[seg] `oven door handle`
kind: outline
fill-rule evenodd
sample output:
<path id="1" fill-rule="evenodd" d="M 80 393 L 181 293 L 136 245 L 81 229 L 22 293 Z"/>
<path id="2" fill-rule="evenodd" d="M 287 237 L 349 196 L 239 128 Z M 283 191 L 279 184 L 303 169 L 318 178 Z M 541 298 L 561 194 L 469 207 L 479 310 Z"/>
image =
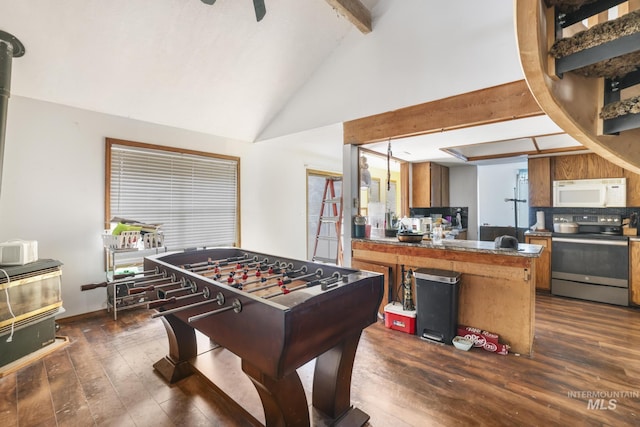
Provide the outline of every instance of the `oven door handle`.
<path id="1" fill-rule="evenodd" d="M 552 242 L 574 243 L 581 244 L 595 244 L 599 245 L 620 246 L 628 246 L 628 240 L 607 240 L 591 239 L 575 238 L 571 238 L 553 237 Z"/>

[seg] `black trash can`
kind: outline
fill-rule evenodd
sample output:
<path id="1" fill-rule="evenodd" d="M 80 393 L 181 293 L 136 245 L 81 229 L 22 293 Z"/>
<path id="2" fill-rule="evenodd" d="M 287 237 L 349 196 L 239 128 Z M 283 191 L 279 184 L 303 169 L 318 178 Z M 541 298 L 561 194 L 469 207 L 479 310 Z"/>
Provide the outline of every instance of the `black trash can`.
<path id="1" fill-rule="evenodd" d="M 440 343 L 452 344 L 452 339 L 457 335 L 458 301 L 460 273 L 446 270 L 426 268 L 414 270 L 416 289 L 416 334 L 423 339 Z"/>

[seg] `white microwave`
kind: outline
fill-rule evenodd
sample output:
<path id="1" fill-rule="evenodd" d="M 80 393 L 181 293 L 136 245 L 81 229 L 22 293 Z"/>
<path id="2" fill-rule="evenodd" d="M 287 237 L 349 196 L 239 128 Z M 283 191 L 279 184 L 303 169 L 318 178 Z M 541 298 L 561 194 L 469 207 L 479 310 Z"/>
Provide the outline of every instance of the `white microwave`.
<path id="1" fill-rule="evenodd" d="M 605 178 L 601 179 L 563 180 L 553 181 L 553 207 L 626 207 L 626 178 Z"/>

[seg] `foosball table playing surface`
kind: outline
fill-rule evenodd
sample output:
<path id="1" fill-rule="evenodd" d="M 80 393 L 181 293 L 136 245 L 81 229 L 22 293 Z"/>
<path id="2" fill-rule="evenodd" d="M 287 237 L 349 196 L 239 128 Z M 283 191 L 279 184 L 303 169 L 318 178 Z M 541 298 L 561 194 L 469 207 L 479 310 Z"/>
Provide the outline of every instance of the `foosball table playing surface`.
<path id="1" fill-rule="evenodd" d="M 199 359 L 208 355 L 198 354 L 196 330 L 239 358 L 242 370 L 254 385 L 261 401 L 266 426 L 311 426 L 309 404 L 297 369 L 315 359 L 312 389 L 312 412 L 321 414 L 331 425 L 363 426 L 370 416 L 350 404 L 351 375 L 358 343 L 363 329 L 376 321 L 383 294 L 383 275 L 331 265 L 297 260 L 235 248 L 213 248 L 161 254 L 144 258 L 144 270 L 168 277 L 169 285 L 157 284 L 157 297 L 148 307 L 158 310 L 151 317 L 162 317 L 169 339 L 169 354 L 153 366 L 171 384 L 196 372 L 206 376 L 206 372 L 198 371 Z M 238 410 L 252 425 L 260 422 L 220 388 L 214 387 L 224 399 L 236 404 Z M 146 292 L 153 291 L 152 286 L 144 288 Z"/>

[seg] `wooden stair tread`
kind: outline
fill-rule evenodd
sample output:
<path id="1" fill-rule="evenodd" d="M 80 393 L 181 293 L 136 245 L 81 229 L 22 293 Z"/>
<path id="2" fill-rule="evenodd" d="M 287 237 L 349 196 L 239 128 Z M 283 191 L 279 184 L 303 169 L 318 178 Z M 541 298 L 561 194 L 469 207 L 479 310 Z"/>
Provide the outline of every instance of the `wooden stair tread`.
<path id="1" fill-rule="evenodd" d="M 585 76 L 585 77 L 596 78 L 602 77 L 610 79 L 614 79 L 623 77 L 630 73 L 640 69 L 640 49 L 639 51 L 597 62 L 593 64 L 570 71 Z"/>
<path id="2" fill-rule="evenodd" d="M 596 2 L 598 0 L 545 0 L 546 7 L 550 7 L 555 6 L 556 8 L 564 13 L 572 12 L 577 10 L 581 8 L 582 6 Z"/>
<path id="3" fill-rule="evenodd" d="M 557 60 L 557 67 L 566 71 L 572 71 L 588 77 L 620 78 L 640 67 L 640 10 L 636 10 L 613 20 L 598 24 L 586 30 L 581 31 L 570 37 L 566 37 L 556 40 L 549 50 L 549 54 Z M 570 59 L 572 66 L 565 65 Z"/>
<path id="4" fill-rule="evenodd" d="M 549 53 L 556 59 L 593 47 L 607 43 L 622 37 L 640 32 L 640 10 L 636 10 L 615 19 L 595 25 L 570 37 L 565 37 L 555 41 L 551 47 Z"/>
<path id="5" fill-rule="evenodd" d="M 604 106 L 600 113 L 600 118 L 605 119 L 610 119 L 629 114 L 640 114 L 640 95 L 635 97 L 631 98 L 612 103 Z"/>

